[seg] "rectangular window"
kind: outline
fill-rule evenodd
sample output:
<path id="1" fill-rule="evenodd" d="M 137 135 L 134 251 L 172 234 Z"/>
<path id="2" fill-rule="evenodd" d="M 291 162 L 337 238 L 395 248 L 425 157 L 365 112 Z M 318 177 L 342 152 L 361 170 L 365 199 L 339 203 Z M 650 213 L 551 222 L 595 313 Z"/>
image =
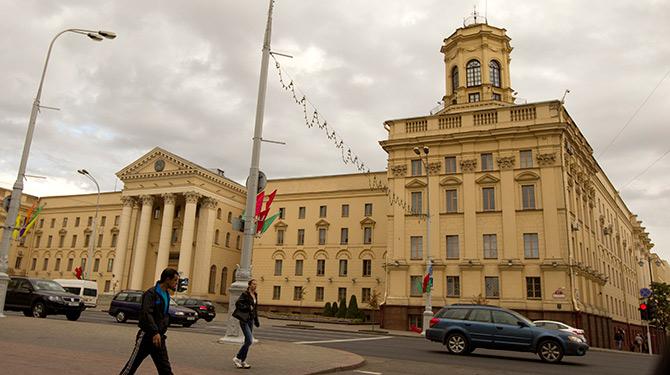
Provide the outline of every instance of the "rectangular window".
<path id="1" fill-rule="evenodd" d="M 485 297 L 488 298 L 499 298 L 499 278 L 497 277 L 485 277 Z"/>
<path id="2" fill-rule="evenodd" d="M 75 220 L 75 225 L 73 226 L 78 227 L 79 227 L 80 223 L 80 217 L 76 217 Z"/>
<path id="3" fill-rule="evenodd" d="M 496 234 L 483 234 L 483 239 L 484 259 L 495 259 L 498 257 L 497 252 L 497 238 Z"/>
<path id="4" fill-rule="evenodd" d="M 325 260 L 323 259 L 318 259 L 317 262 L 317 268 L 316 272 L 317 276 L 324 276 L 325 274 Z"/>
<path id="5" fill-rule="evenodd" d="M 341 236 L 340 243 L 341 245 L 345 245 L 348 244 L 348 228 L 341 228 Z"/>
<path id="6" fill-rule="evenodd" d="M 341 287 L 339 288 L 338 289 L 338 301 L 342 302 L 347 300 L 347 288 Z"/>
<path id="7" fill-rule="evenodd" d="M 525 209 L 534 209 L 536 208 L 535 203 L 535 196 L 534 185 L 522 185 L 522 208 Z"/>
<path id="8" fill-rule="evenodd" d="M 60 235 L 59 238 L 59 246 L 57 247 L 62 248 L 64 247 L 65 235 Z"/>
<path id="9" fill-rule="evenodd" d="M 45 258 L 43 263 L 43 267 L 42 271 L 46 271 L 48 266 L 49 258 Z"/>
<path id="10" fill-rule="evenodd" d="M 422 236 L 412 236 L 410 237 L 411 259 L 414 260 L 418 260 L 423 259 L 423 251 L 422 240 L 423 240 Z"/>
<path id="11" fill-rule="evenodd" d="M 50 224 L 50 228 L 54 228 L 55 226 L 55 220 L 56 222 L 55 218 L 52 218 Z"/>
<path id="12" fill-rule="evenodd" d="M 52 235 L 49 235 L 47 241 L 47 246 L 45 247 L 50 248 L 51 248 L 53 237 Z"/>
<path id="13" fill-rule="evenodd" d="M 37 258 L 33 258 L 31 264 L 31 271 L 35 271 L 37 263 Z"/>
<path id="14" fill-rule="evenodd" d="M 364 244 L 371 244 L 372 242 L 372 227 L 365 227 L 364 230 Z"/>
<path id="15" fill-rule="evenodd" d="M 114 258 L 110 258 L 108 259 L 107 268 L 107 272 L 113 272 L 113 270 Z"/>
<path id="16" fill-rule="evenodd" d="M 364 259 L 362 262 L 362 276 L 365 277 L 370 277 L 371 275 L 371 266 L 372 264 L 371 259 Z"/>
<path id="17" fill-rule="evenodd" d="M 110 280 L 106 280 L 105 283 L 104 288 L 104 292 L 106 293 L 110 292 L 111 282 Z"/>
<path id="18" fill-rule="evenodd" d="M 345 259 L 340 259 L 339 262 L 339 275 L 340 277 L 344 277 L 347 276 L 348 270 L 348 261 Z"/>
<path id="19" fill-rule="evenodd" d="M 280 246 L 284 244 L 284 236 L 285 230 L 283 229 L 278 229 L 277 232 L 277 245 Z"/>
<path id="20" fill-rule="evenodd" d="M 62 227 L 64 228 L 66 227 L 68 222 L 68 218 L 66 217 L 64 217 L 62 221 Z"/>
<path id="21" fill-rule="evenodd" d="M 326 229 L 324 228 L 319 228 L 319 245 L 325 245 L 326 243 Z"/>
<path id="22" fill-rule="evenodd" d="M 99 234 L 98 238 L 97 247 L 101 247 L 103 242 L 103 234 Z"/>
<path id="23" fill-rule="evenodd" d="M 460 297 L 460 277 L 458 276 L 447 276 L 447 297 Z"/>
<path id="24" fill-rule="evenodd" d="M 277 276 L 281 276 L 282 272 L 282 265 L 283 261 L 281 259 L 277 259 L 275 260 L 274 275 Z"/>
<path id="25" fill-rule="evenodd" d="M 100 226 L 105 226 L 106 224 L 106 216 L 103 216 L 101 217 Z"/>
<path id="26" fill-rule="evenodd" d="M 316 287 L 315 296 L 315 301 L 323 301 L 324 299 L 324 287 Z"/>
<path id="27" fill-rule="evenodd" d="M 171 236 L 171 244 L 176 244 L 178 240 L 178 230 L 177 228 L 173 228 Z"/>
<path id="28" fill-rule="evenodd" d="M 94 259 L 93 272 L 98 272 L 99 270 L 100 262 L 100 258 L 96 258 Z"/>
<path id="29" fill-rule="evenodd" d="M 281 296 L 281 286 L 273 286 L 273 295 L 272 299 L 275 300 L 280 300 Z"/>
<path id="30" fill-rule="evenodd" d="M 418 160 L 412 160 L 411 163 L 411 175 L 414 176 L 418 176 L 422 175 L 422 162 L 419 158 Z"/>
<path id="31" fill-rule="evenodd" d="M 495 190 L 492 186 L 488 188 L 482 188 L 483 208 L 484 211 L 494 211 L 495 209 Z"/>
<path id="32" fill-rule="evenodd" d="M 493 93 L 492 95 L 492 99 L 496 101 L 501 101 L 501 95 L 497 93 Z"/>
<path id="33" fill-rule="evenodd" d="M 303 294 L 303 288 L 300 286 L 295 286 L 294 289 L 293 301 L 298 301 L 302 300 Z"/>
<path id="34" fill-rule="evenodd" d="M 418 297 L 422 296 L 423 292 L 422 281 L 422 276 L 416 275 L 412 276 L 410 276 L 410 296 L 413 297 Z"/>
<path id="35" fill-rule="evenodd" d="M 71 248 L 75 248 L 76 247 L 77 239 L 77 235 L 73 235 L 72 238 L 71 244 Z"/>
<path id="36" fill-rule="evenodd" d="M 118 235 L 117 233 L 112 233 L 111 246 L 115 248 L 117 243 Z M 218 238 L 217 241 L 218 243 Z"/>
<path id="37" fill-rule="evenodd" d="M 526 277 L 527 295 L 527 299 L 542 299 L 541 288 L 541 282 L 540 277 Z"/>
<path id="38" fill-rule="evenodd" d="M 455 189 L 448 189 L 450 190 L 446 190 L 446 212 L 449 213 L 456 213 L 458 210 L 458 197 L 457 190 Z"/>
<path id="39" fill-rule="evenodd" d="M 21 268 L 22 258 L 21 256 L 17 256 L 15 262 L 15 269 L 19 269 Z"/>
<path id="40" fill-rule="evenodd" d="M 349 217 L 349 204 L 342 204 L 341 209 L 341 216 L 344 217 Z"/>
<path id="41" fill-rule="evenodd" d="M 450 174 L 457 173 L 457 169 L 456 158 L 455 156 L 447 156 L 449 157 L 445 157 L 445 173 Z"/>
<path id="42" fill-rule="evenodd" d="M 304 245 L 305 237 L 305 230 L 303 229 L 298 229 L 297 238 L 297 245 Z"/>
<path id="43" fill-rule="evenodd" d="M 73 269 L 73 264 L 74 260 L 73 258 L 69 258 L 67 264 L 67 271 L 72 271 Z"/>
<path id="44" fill-rule="evenodd" d="M 481 170 L 484 171 L 489 171 L 493 170 L 493 155 L 490 153 L 482 153 L 481 156 Z"/>
<path id="45" fill-rule="evenodd" d="M 524 254 L 525 258 L 529 259 L 533 258 L 535 259 L 539 258 L 539 248 L 538 233 L 523 233 L 524 245 Z"/>
<path id="46" fill-rule="evenodd" d="M 60 271 L 61 262 L 61 258 L 56 258 L 55 265 L 55 266 L 54 270 L 56 271 Z"/>
<path id="47" fill-rule="evenodd" d="M 44 224 L 44 219 L 40 219 L 39 228 L 43 228 Z"/>
<path id="48" fill-rule="evenodd" d="M 285 213 L 286 209 L 284 207 L 280 207 L 282 208 L 279 208 L 279 219 L 285 219 Z"/>
<path id="49" fill-rule="evenodd" d="M 114 219 L 114 226 L 119 226 L 120 222 L 120 216 L 118 215 L 116 215 Z"/>
<path id="50" fill-rule="evenodd" d="M 37 248 L 41 247 L 40 246 L 41 239 L 41 235 L 39 235 L 36 237 L 35 246 Z"/>
<path id="51" fill-rule="evenodd" d="M 520 167 L 523 168 L 533 168 L 532 151 L 530 150 L 521 150 L 520 153 Z"/>
<path id="52" fill-rule="evenodd" d="M 469 94 L 468 95 L 468 102 L 472 103 L 475 102 L 479 102 L 480 100 L 480 94 L 478 93 L 471 93 Z"/>
<path id="53" fill-rule="evenodd" d="M 363 303 L 367 303 L 370 302 L 371 294 L 371 288 L 362 288 L 361 293 L 361 300 Z"/>
<path id="54" fill-rule="evenodd" d="M 300 219 L 305 219 L 306 215 L 306 207 L 299 207 L 298 214 L 299 212 L 298 217 Z"/>
<path id="55" fill-rule="evenodd" d="M 422 192 L 411 192 L 411 213 L 417 215 L 422 213 Z"/>
<path id="56" fill-rule="evenodd" d="M 327 206 L 323 205 L 324 206 L 320 206 L 319 211 L 319 217 L 322 218 L 326 218 L 327 216 Z"/>
<path id="57" fill-rule="evenodd" d="M 447 235 L 446 237 L 447 255 L 447 259 L 459 259 L 459 239 L 458 235 Z"/>
<path id="58" fill-rule="evenodd" d="M 89 216 L 87 221 L 87 225 L 88 227 L 92 226 L 93 221 L 93 217 L 91 216 Z"/>
<path id="59" fill-rule="evenodd" d="M 372 203 L 366 203 L 364 206 L 364 215 L 370 217 L 368 216 L 372 216 L 372 211 L 373 207 Z"/>
<path id="60" fill-rule="evenodd" d="M 295 276 L 302 276 L 303 274 L 303 265 L 304 261 L 301 259 L 297 259 L 295 262 Z"/>

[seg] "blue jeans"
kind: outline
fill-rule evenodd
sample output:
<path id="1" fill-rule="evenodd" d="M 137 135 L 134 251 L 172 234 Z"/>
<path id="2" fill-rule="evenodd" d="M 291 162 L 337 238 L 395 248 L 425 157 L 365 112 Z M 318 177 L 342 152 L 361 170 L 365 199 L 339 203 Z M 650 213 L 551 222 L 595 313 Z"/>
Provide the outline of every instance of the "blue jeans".
<path id="1" fill-rule="evenodd" d="M 252 329 L 253 331 L 253 321 L 249 320 L 251 321 L 246 322 L 240 321 L 240 327 L 244 335 L 245 340 L 236 357 L 244 362 L 246 360 L 249 348 L 253 342 Z"/>

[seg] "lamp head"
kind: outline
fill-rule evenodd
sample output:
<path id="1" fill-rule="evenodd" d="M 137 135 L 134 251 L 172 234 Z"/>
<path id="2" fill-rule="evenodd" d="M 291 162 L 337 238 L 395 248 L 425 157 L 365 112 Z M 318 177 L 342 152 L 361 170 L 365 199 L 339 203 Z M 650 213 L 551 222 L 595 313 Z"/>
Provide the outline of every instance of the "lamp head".
<path id="1" fill-rule="evenodd" d="M 416 155 L 420 155 L 420 151 L 418 147 L 414 147 L 413 150 Z"/>
<path id="2" fill-rule="evenodd" d="M 429 147 L 425 146 L 423 146 L 423 151 L 427 156 L 429 153 Z"/>
<path id="3" fill-rule="evenodd" d="M 77 172 L 83 175 L 87 175 L 89 173 L 84 169 L 79 169 L 81 170 L 77 170 Z"/>
<path id="4" fill-rule="evenodd" d="M 88 37 L 95 41 L 102 41 L 103 39 L 103 37 L 96 33 L 94 33 L 90 32 L 86 34 Z"/>
<path id="5" fill-rule="evenodd" d="M 110 31 L 104 31 L 102 30 L 97 32 L 97 34 L 104 37 L 108 39 L 115 39 L 117 35 L 114 32 Z"/>

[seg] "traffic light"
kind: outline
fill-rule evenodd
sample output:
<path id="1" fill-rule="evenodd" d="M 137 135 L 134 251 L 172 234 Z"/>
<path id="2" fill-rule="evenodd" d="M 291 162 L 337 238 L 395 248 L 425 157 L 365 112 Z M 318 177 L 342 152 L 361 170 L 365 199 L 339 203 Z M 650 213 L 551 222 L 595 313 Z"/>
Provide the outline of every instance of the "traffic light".
<path id="1" fill-rule="evenodd" d="M 178 292 L 182 293 L 188 290 L 189 280 L 188 278 L 180 278 L 178 282 L 177 291 Z"/>
<path id="2" fill-rule="evenodd" d="M 639 306 L 640 316 L 641 320 L 645 321 L 649 320 L 649 313 L 648 306 L 646 302 L 641 302 Z"/>
<path id="3" fill-rule="evenodd" d="M 657 310 L 655 302 L 650 300 L 648 304 L 647 305 L 647 319 L 650 320 L 650 321 L 655 319 Z"/>

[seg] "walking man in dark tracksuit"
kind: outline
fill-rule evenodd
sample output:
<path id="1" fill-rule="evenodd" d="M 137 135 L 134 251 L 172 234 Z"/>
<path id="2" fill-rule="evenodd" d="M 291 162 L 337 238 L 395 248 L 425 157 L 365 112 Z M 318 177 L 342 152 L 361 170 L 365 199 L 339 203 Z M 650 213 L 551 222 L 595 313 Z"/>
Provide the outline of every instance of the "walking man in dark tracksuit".
<path id="1" fill-rule="evenodd" d="M 155 286 L 145 291 L 142 297 L 142 303 L 138 325 L 140 329 L 137 334 L 135 346 L 129 360 L 121 371 L 120 375 L 127 375 L 134 374 L 145 358 L 150 355 L 160 375 L 173 375 L 168 357 L 165 334 L 169 325 L 169 316 L 168 312 L 170 299 L 169 290 L 175 291 L 179 278 L 179 274 L 175 269 L 167 268 L 161 272 L 160 279 Z"/>

